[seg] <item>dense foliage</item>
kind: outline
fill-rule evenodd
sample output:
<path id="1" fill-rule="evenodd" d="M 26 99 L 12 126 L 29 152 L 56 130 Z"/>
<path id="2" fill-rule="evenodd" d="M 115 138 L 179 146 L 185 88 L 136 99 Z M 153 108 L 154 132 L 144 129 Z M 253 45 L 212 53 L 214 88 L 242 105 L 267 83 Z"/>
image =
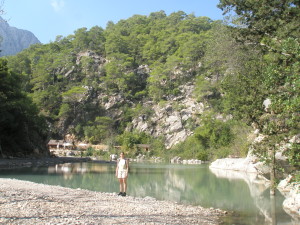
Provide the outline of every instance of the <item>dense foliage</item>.
<path id="1" fill-rule="evenodd" d="M 210 30 L 216 23 L 206 17 L 197 17 L 192 14 L 188 15 L 181 11 L 173 13 L 167 16 L 163 10 L 146 16 L 136 15 L 126 20 L 122 20 L 115 24 L 109 21 L 105 30 L 99 27 L 94 27 L 89 30 L 82 28 L 76 30 L 73 34 L 66 37 L 58 36 L 54 42 L 44 45 L 35 45 L 15 56 L 9 58 L 9 68 L 14 72 L 22 75 L 22 85 L 24 90 L 28 92 L 31 97 L 51 125 L 51 136 L 55 138 L 61 137 L 67 133 L 73 133 L 79 139 L 94 143 L 110 141 L 112 135 L 122 135 L 129 121 L 141 111 L 146 111 L 140 105 L 141 101 L 152 100 L 157 102 L 167 100 L 169 96 L 176 96 L 179 92 L 178 86 L 188 81 L 192 81 L 200 72 L 199 63 L 204 56 L 206 43 L 211 37 Z M 111 96 L 121 96 L 122 101 L 117 108 L 124 113 L 117 119 L 102 106 L 109 102 Z M 144 73 L 139 72 L 140 68 L 144 68 Z"/>
<path id="2" fill-rule="evenodd" d="M 22 157 L 30 155 L 34 156 L 45 151 L 45 139 L 47 136 L 47 130 L 45 121 L 42 117 L 38 116 L 38 110 L 37 108 L 21 89 L 20 75 L 10 72 L 7 67 L 7 61 L 0 58 L 0 115 L 1 113 L 0 122 L 0 156 L 2 157 L 7 156 Z"/>
<path id="3" fill-rule="evenodd" d="M 233 110 L 235 115 L 245 119 L 249 124 L 253 124 L 266 138 L 262 141 L 256 149 L 256 153 L 268 161 L 272 161 L 276 152 L 285 147 L 293 136 L 299 134 L 300 126 L 300 85 L 300 75 L 299 70 L 300 48 L 299 37 L 300 33 L 299 22 L 300 14 L 299 1 L 288 0 L 258 1 L 251 0 L 241 1 L 221 0 L 219 6 L 227 13 L 232 10 L 237 14 L 240 25 L 234 28 L 232 34 L 242 45 L 256 50 L 259 58 L 250 60 L 242 68 L 230 73 L 226 78 L 223 86 L 225 94 L 225 99 Z M 289 158 L 292 164 L 299 168 L 300 156 L 300 145 L 295 141 L 290 141 L 291 146 L 285 153 Z M 268 106 L 263 106 L 263 100 L 269 100 L 271 104 Z"/>

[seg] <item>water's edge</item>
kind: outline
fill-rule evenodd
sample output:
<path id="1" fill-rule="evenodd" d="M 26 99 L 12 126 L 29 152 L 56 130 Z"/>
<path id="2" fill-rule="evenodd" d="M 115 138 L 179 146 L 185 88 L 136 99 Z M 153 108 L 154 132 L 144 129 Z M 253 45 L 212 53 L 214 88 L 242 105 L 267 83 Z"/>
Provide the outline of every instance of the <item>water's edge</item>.
<path id="1" fill-rule="evenodd" d="M 228 212 L 221 219 L 221 224 L 238 224 L 242 221 L 246 224 L 253 224 L 251 216 L 256 215 L 255 220 L 259 219 L 262 224 L 262 218 L 252 208 L 248 208 L 247 202 L 252 201 L 249 196 L 244 198 L 245 204 L 241 205 L 242 209 L 241 213 L 233 209 L 238 204 L 241 199 L 235 195 L 248 196 L 250 191 L 250 195 L 259 195 L 259 200 L 255 200 L 253 204 L 259 206 L 258 213 L 263 215 L 269 222 L 272 218 L 269 212 L 269 207 L 264 205 L 269 201 L 266 190 L 262 191 L 254 186 L 244 181 L 232 181 L 232 177 L 222 177 L 217 178 L 219 174 L 207 175 L 208 166 L 202 169 L 204 172 L 200 174 L 190 174 L 191 173 L 198 173 L 197 166 L 169 165 L 164 165 L 162 169 L 160 165 L 150 165 L 144 164 L 132 164 L 131 176 L 128 180 L 130 188 L 129 194 L 133 196 L 142 197 L 150 196 L 160 200 L 166 200 L 175 202 L 180 204 L 193 205 L 224 210 Z M 0 160 L 0 169 L 10 169 L 24 167 L 30 168 L 33 167 L 48 167 L 48 170 L 55 170 L 60 173 L 66 170 L 62 178 L 58 182 L 62 182 L 61 186 L 70 187 L 76 189 L 78 184 L 71 179 L 83 173 L 87 166 L 91 169 L 90 175 L 85 175 L 85 179 L 97 180 L 97 174 L 103 174 L 101 179 L 105 179 L 105 185 L 111 185 L 105 187 L 109 193 L 117 191 L 118 185 L 113 175 L 115 163 L 107 161 L 93 161 L 89 158 L 81 158 L 65 157 L 63 158 L 25 159 Z M 99 182 L 95 184 L 81 187 L 82 189 L 93 190 L 104 192 L 98 188 Z M 83 181 L 77 177 L 77 183 L 86 184 L 91 180 Z M 50 180 L 41 180 L 37 183 L 44 183 L 52 185 Z M 141 189 L 138 183 L 148 184 L 146 188 Z M 163 187 L 157 187 L 157 183 L 163 183 Z M 244 214 L 243 211 L 247 211 L 251 210 L 250 214 Z M 61 167 L 57 167 L 58 164 L 66 164 Z M 26 180 L 28 178 L 24 175 L 22 179 Z M 237 187 L 229 187 L 233 183 Z M 67 165 L 67 163 L 73 163 L 73 166 Z M 211 201 L 217 202 L 212 206 Z M 76 163 L 80 163 L 78 167 L 75 167 Z M 158 195 L 158 192 L 162 192 L 162 195 Z M 43 175 L 41 179 L 46 179 Z M 237 178 L 236 173 L 233 177 Z M 209 194 L 213 195 L 208 198 Z M 205 186 L 209 185 L 209 189 Z M 225 205 L 227 208 L 221 207 Z M 287 215 L 283 216 L 287 219 Z"/>

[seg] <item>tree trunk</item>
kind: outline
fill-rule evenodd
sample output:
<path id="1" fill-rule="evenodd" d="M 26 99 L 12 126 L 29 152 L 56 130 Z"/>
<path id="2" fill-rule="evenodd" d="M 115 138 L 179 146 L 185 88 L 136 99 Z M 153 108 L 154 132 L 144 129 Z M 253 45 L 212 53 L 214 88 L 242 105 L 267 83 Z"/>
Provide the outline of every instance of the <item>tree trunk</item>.
<path id="1" fill-rule="evenodd" d="M 275 195 L 276 186 L 275 177 L 275 147 L 272 147 L 270 154 L 271 152 L 271 159 L 270 168 L 271 166 L 270 175 L 270 183 L 271 181 L 270 190 L 270 195 L 273 196 Z"/>

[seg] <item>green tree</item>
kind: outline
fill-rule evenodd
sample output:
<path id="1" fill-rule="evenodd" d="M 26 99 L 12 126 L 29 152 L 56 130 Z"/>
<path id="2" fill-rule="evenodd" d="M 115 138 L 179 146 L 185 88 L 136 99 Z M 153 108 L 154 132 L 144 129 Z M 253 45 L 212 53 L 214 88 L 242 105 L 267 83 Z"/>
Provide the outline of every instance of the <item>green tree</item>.
<path id="1" fill-rule="evenodd" d="M 83 128 L 86 140 L 87 140 L 92 143 L 103 143 L 103 141 L 113 135 L 113 125 L 114 123 L 112 119 L 108 117 L 96 117 L 95 121 L 88 126 L 86 126 Z"/>
<path id="2" fill-rule="evenodd" d="M 90 41 L 89 43 L 89 40 L 88 35 L 87 28 L 83 27 L 78 29 L 74 32 L 74 37 L 73 42 L 72 40 L 74 46 L 77 51 L 84 50 L 88 49 Z"/>
<path id="3" fill-rule="evenodd" d="M 132 156 L 137 156 L 140 152 L 136 145 L 139 144 L 147 144 L 151 143 L 151 137 L 145 133 L 144 132 L 140 132 L 135 130 L 136 131 L 130 132 L 125 131 L 123 134 L 119 135 L 117 140 L 127 152 L 128 150 Z"/>
<path id="4" fill-rule="evenodd" d="M 67 103 L 71 105 L 73 109 L 73 113 L 74 117 L 76 115 L 76 111 L 78 106 L 85 96 L 86 90 L 87 92 L 86 88 L 79 86 L 75 86 L 70 89 L 62 94 L 63 98 L 63 102 Z"/>
<path id="5" fill-rule="evenodd" d="M 300 2 L 297 0 L 264 0 L 260 1 L 250 0 L 241 1 L 229 0 L 220 0 L 219 7 L 223 10 L 224 14 L 234 11 L 245 28 L 239 30 L 239 34 L 243 37 L 253 42 L 254 40 L 257 44 L 261 44 L 262 39 L 270 39 L 274 38 L 278 40 L 284 39 L 287 37 L 298 38 L 300 29 L 298 20 L 300 11 Z M 266 45 L 267 48 L 273 48 L 270 46 Z"/>
<path id="6" fill-rule="evenodd" d="M 45 140 L 47 132 L 47 127 L 44 119 L 38 115 L 38 110 L 32 102 L 21 89 L 21 81 L 20 76 L 9 71 L 8 69 L 6 60 L 0 59 L 0 115 L 1 113 L 0 122 L 0 151 L 1 157 L 7 156 L 24 157 L 34 154 L 34 149 L 38 149 L 41 154 L 47 155 Z"/>
<path id="7" fill-rule="evenodd" d="M 266 139 L 262 144 L 259 154 L 266 157 L 266 162 L 270 161 L 272 169 L 271 176 L 274 179 L 274 158 L 275 152 L 279 145 L 299 130 L 297 115 L 300 109 L 296 105 L 299 100 L 299 92 L 295 90 L 299 82 L 299 70 L 294 68 L 299 67 L 299 36 L 300 32 L 298 22 L 300 15 L 299 1 L 288 0 L 284 1 L 275 0 L 271 1 L 258 1 L 251 0 L 241 1 L 221 0 L 219 6 L 225 13 L 229 13 L 232 9 L 237 14 L 238 18 L 242 25 L 236 29 L 236 38 L 249 46 L 257 47 L 263 55 L 262 61 L 251 64 L 250 74 L 256 78 L 256 84 L 251 81 L 249 82 L 245 76 L 241 76 L 242 73 L 237 73 L 236 81 L 240 87 L 234 90 L 240 90 L 237 94 L 246 100 L 246 96 L 247 92 L 239 92 L 244 88 L 248 87 L 256 86 L 255 92 L 252 91 L 250 99 L 255 105 L 248 107 L 249 101 L 240 102 L 238 109 L 243 109 L 247 112 L 253 112 L 251 116 L 247 113 L 246 116 L 256 123 L 262 133 L 266 135 Z M 256 95 L 271 99 L 272 104 L 266 112 L 262 107 L 262 97 L 255 98 Z M 274 195 L 274 185 L 271 190 Z"/>
<path id="8" fill-rule="evenodd" d="M 96 26 L 95 26 L 91 28 L 88 33 L 89 44 L 88 48 L 95 51 L 99 54 L 104 55 L 105 53 L 105 45 L 106 37 L 105 39 L 104 29 L 100 27 Z"/>

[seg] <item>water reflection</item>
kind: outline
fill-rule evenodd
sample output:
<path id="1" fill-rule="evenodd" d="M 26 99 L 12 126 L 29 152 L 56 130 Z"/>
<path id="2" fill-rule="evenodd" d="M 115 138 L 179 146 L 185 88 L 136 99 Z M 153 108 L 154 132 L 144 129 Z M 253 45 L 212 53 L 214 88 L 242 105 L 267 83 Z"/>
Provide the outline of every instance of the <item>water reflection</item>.
<path id="1" fill-rule="evenodd" d="M 270 200 L 271 210 L 271 220 L 270 220 L 272 223 L 272 225 L 276 225 L 277 223 L 276 208 L 276 200 L 275 196 L 271 196 L 271 202 Z"/>
<path id="2" fill-rule="evenodd" d="M 282 224 L 286 221 L 290 223 L 291 219 L 282 209 L 282 203 L 284 198 L 279 191 L 276 191 L 276 196 L 270 196 L 270 192 L 269 187 L 270 183 L 265 180 L 260 178 L 257 174 L 228 170 L 224 170 L 209 168 L 217 177 L 222 178 L 226 178 L 230 180 L 243 180 L 247 184 L 250 191 L 251 197 L 253 198 L 255 206 L 264 217 L 266 223 L 271 224 L 278 224 L 278 223 Z M 279 221 L 276 217 L 280 217 Z"/>
<path id="3" fill-rule="evenodd" d="M 149 196 L 163 200 L 168 200 L 186 204 L 200 205 L 204 207 L 210 207 L 219 208 L 230 211 L 236 211 L 239 215 L 237 219 L 245 224 L 269 224 L 274 216 L 271 212 L 273 211 L 277 217 L 277 224 L 290 223 L 290 218 L 282 209 L 282 202 L 285 198 L 279 193 L 277 193 L 275 206 L 271 209 L 268 185 L 257 177 L 238 173 L 232 173 L 223 170 L 219 171 L 209 169 L 207 165 L 135 164 L 131 162 L 128 180 L 128 194 L 132 196 L 137 196 L 142 197 Z M 64 186 L 74 188 L 79 188 L 103 192 L 118 192 L 119 188 L 117 179 L 115 177 L 115 165 L 110 163 L 106 164 L 92 163 L 74 163 L 72 164 L 65 164 L 47 167 L 28 168 L 0 171 L 0 177 L 5 177 L 21 179 L 41 183 Z M 237 224 L 235 220 L 230 222 Z"/>
<path id="4" fill-rule="evenodd" d="M 63 164 L 58 164 L 54 166 L 49 166 L 48 169 L 48 174 L 60 174 L 62 175 L 64 179 L 71 179 L 79 174 L 90 173 L 105 173 L 110 170 L 109 169 L 108 167 L 100 164 L 77 163 L 76 163 L 67 163 Z"/>

